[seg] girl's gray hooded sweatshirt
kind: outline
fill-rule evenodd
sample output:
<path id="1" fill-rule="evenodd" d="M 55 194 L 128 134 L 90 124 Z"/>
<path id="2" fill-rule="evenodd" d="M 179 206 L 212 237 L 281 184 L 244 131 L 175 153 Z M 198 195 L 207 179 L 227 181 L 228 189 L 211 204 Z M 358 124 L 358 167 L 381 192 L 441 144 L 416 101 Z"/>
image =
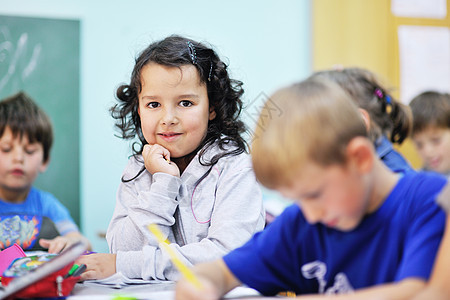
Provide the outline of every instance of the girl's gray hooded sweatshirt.
<path id="1" fill-rule="evenodd" d="M 136 278 L 166 280 L 177 280 L 180 276 L 167 253 L 160 248 L 157 241 L 147 229 L 147 225 L 153 223 L 157 224 L 170 243 L 170 246 L 188 266 L 220 258 L 233 249 L 242 245 L 255 233 L 263 229 L 265 220 L 265 215 L 260 187 L 256 180 L 249 155 L 243 153 L 236 156 L 223 157 L 214 165 L 207 176 L 201 182 L 197 182 L 211 167 L 199 164 L 198 153 L 193 159 L 182 174 L 181 178 L 163 173 L 150 174 L 146 169 L 140 176 L 129 182 L 121 182 L 118 190 L 115 210 L 106 235 L 111 252 L 116 254 L 116 270 L 129 278 Z M 130 157 L 122 178 L 127 179 L 133 178 L 144 167 L 142 155 Z M 215 144 L 204 154 L 206 162 L 221 150 Z"/>

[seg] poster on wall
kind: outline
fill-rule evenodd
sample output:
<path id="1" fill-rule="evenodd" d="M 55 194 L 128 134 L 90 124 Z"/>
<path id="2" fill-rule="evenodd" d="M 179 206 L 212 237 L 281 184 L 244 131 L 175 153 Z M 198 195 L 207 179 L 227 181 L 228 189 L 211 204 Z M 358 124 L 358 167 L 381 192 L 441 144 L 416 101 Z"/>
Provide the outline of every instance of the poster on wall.
<path id="1" fill-rule="evenodd" d="M 445 19 L 447 14 L 447 7 L 446 0 L 391 0 L 391 10 L 392 14 L 399 17 L 418 18 L 424 18 Z"/>
<path id="2" fill-rule="evenodd" d="M 424 26 L 399 26 L 398 31 L 400 66 L 400 98 L 403 103 L 408 104 L 415 95 L 427 90 L 435 90 L 443 92 L 450 92 L 450 28 L 446 27 Z"/>

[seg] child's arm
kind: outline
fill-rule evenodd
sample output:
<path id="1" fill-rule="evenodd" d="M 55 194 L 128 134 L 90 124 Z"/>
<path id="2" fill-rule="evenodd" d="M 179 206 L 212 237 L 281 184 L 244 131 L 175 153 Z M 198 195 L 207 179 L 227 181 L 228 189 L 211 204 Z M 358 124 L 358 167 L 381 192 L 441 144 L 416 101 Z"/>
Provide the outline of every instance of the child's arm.
<path id="1" fill-rule="evenodd" d="M 195 273 L 203 285 L 201 291 L 195 287 L 185 279 L 179 280 L 176 286 L 176 299 L 188 299 L 209 300 L 218 299 L 232 289 L 240 285 L 239 281 L 230 271 L 222 259 L 213 262 L 196 265 L 193 269 Z M 331 296 L 323 294 L 319 295 L 310 295 L 298 296 L 297 298 L 306 300 L 331 299 L 353 300 L 368 299 L 378 300 L 401 299 L 410 299 L 420 291 L 426 283 L 420 279 L 406 279 L 396 283 L 379 285 L 379 286 L 362 289 L 350 294 L 343 294 Z M 436 299 L 434 298 L 426 298 L 429 299 Z"/>
<path id="2" fill-rule="evenodd" d="M 332 299 L 339 300 L 362 300 L 360 299 L 369 300 L 394 300 L 410 299 L 420 291 L 424 286 L 425 282 L 419 279 L 406 279 L 396 283 L 379 285 L 379 286 L 361 289 L 349 294 L 341 294 L 332 296 L 324 294 L 318 295 L 308 295 L 296 297 L 299 299 L 306 300 Z M 434 299 L 433 297 L 428 299 Z"/>
<path id="3" fill-rule="evenodd" d="M 117 253 L 116 268 L 126 276 L 148 279 L 178 279 L 178 272 L 168 256 L 160 247 L 147 228 L 147 224 L 157 224 L 165 237 L 171 237 L 170 246 L 188 266 L 220 258 L 232 249 L 244 244 L 255 232 L 263 228 L 264 220 L 261 191 L 252 171 L 249 156 L 230 157 L 227 162 L 216 168 L 195 188 L 193 184 L 207 169 L 192 177 L 190 190 L 181 198 L 178 193 L 181 185 L 181 178 L 157 172 L 153 177 L 147 171 L 130 183 L 121 183 L 114 215 L 107 232 L 107 239 L 112 253 Z M 179 203 L 179 226 L 185 237 L 174 238 L 171 226 L 175 223 L 174 213 Z M 133 168 L 138 171 L 143 166 L 131 158 L 129 169 Z M 191 206 L 195 204 L 199 201 L 203 205 Z M 201 168 L 197 163 L 196 168 Z"/>
<path id="4" fill-rule="evenodd" d="M 142 171 L 143 166 L 141 158 L 131 157 L 123 173 L 122 178 L 126 181 L 120 183 L 117 193 L 115 209 L 106 233 L 106 238 L 111 252 L 126 251 L 136 251 L 141 249 L 145 245 L 151 245 L 156 246 L 157 242 L 152 238 L 147 229 L 147 225 L 153 223 L 158 224 L 165 235 L 168 236 L 171 231 L 171 227 L 175 222 L 174 214 L 178 205 L 177 197 L 181 184 L 181 180 L 179 177 L 170 175 L 166 173 L 158 173 L 153 175 L 146 171 Z M 141 171 L 141 175 L 136 176 Z"/>
<path id="5" fill-rule="evenodd" d="M 222 259 L 213 262 L 196 265 L 193 270 L 202 284 L 202 289 L 199 290 L 185 279 L 179 280 L 176 286 L 176 299 L 209 300 L 218 299 L 232 289 L 241 284 L 237 278 L 230 271 Z M 423 280 L 417 279 L 406 279 L 397 283 L 380 285 L 380 286 L 362 289 L 350 294 L 344 294 L 332 296 L 328 295 L 310 295 L 298 296 L 297 298 L 306 300 L 323 299 L 333 299 L 352 300 L 369 299 L 378 300 L 382 299 L 386 300 L 393 299 L 409 299 L 418 293 L 422 289 L 425 284 Z"/>
<path id="6" fill-rule="evenodd" d="M 91 249 L 91 245 L 87 238 L 82 235 L 72 218 L 68 210 L 61 202 L 48 192 L 40 191 L 40 195 L 43 215 L 48 217 L 54 224 L 60 235 L 52 239 L 39 239 L 39 243 L 42 247 L 47 248 L 49 253 L 58 253 L 60 252 L 69 246 L 81 240 Z"/>
<path id="7" fill-rule="evenodd" d="M 448 280 L 450 276 L 450 214 L 447 215 L 446 227 L 443 239 L 441 243 L 439 251 L 434 266 L 433 272 L 430 280 L 427 286 L 424 291 L 414 298 L 414 300 L 418 300 L 421 299 L 425 300 L 432 299 L 450 299 L 450 286 Z"/>
<path id="8" fill-rule="evenodd" d="M 198 278 L 202 285 L 202 289 L 199 289 L 194 286 L 187 280 L 183 278 L 177 282 L 176 289 L 176 295 L 175 299 L 191 300 L 212 300 L 218 299 L 232 289 L 240 285 L 240 283 L 234 275 L 230 271 L 222 259 L 220 259 L 213 262 L 196 265 L 193 270 Z"/>
<path id="9" fill-rule="evenodd" d="M 83 236 L 80 232 L 76 231 L 77 232 L 70 232 L 63 236 L 59 236 L 55 238 L 50 240 L 48 239 L 40 239 L 39 242 L 40 246 L 47 248 L 49 253 L 58 253 L 62 251 L 66 248 L 73 244 L 74 244 L 79 241 L 82 241 L 88 245 L 88 250 L 91 250 L 91 246 L 90 243 L 87 238 Z"/>

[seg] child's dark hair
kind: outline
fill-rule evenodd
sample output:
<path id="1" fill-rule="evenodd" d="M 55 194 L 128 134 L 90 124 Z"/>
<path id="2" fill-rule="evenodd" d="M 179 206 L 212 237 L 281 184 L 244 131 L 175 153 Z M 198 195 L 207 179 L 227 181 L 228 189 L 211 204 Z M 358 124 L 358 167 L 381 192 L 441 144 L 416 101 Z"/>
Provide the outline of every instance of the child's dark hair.
<path id="1" fill-rule="evenodd" d="M 239 118 L 242 107 L 241 97 L 243 93 L 242 82 L 229 78 L 226 64 L 222 62 L 214 50 L 196 41 L 176 35 L 172 35 L 162 40 L 153 43 L 141 52 L 136 60 L 129 84 L 122 85 L 117 89 L 116 96 L 119 102 L 110 109 L 112 117 L 117 120 L 115 125 L 121 132 L 121 137 L 125 139 L 139 138 L 140 143 L 133 143 L 133 153 L 141 154 L 144 146 L 147 142 L 142 134 L 140 118 L 138 114 L 138 107 L 139 103 L 138 96 L 141 91 L 141 72 L 144 66 L 150 63 L 155 63 L 166 66 L 179 68 L 185 65 L 194 65 L 198 72 L 201 82 L 206 84 L 210 107 L 214 109 L 216 114 L 215 118 L 208 123 L 207 135 L 200 146 L 201 150 L 199 160 L 201 164 L 210 166 L 215 164 L 221 157 L 240 154 L 246 150 L 247 144 L 241 135 L 246 129 L 244 124 Z M 216 155 L 208 163 L 201 160 L 203 154 L 216 140 L 223 151 L 225 145 L 230 143 L 235 146 L 232 150 Z"/>
<path id="2" fill-rule="evenodd" d="M 430 126 L 433 126 L 443 128 L 450 128 L 450 94 L 446 93 L 440 93 L 436 91 L 427 91 L 418 95 L 411 100 L 410 105 L 413 115 L 413 134 L 418 133 Z"/>
<path id="3" fill-rule="evenodd" d="M 328 70 L 317 72 L 312 76 L 323 76 L 339 84 L 353 99 L 359 107 L 367 111 L 371 119 L 371 127 L 369 131 L 369 137 L 374 143 L 383 135 L 389 138 L 391 142 L 400 144 L 410 135 L 412 127 L 412 119 L 411 112 L 408 106 L 396 101 L 382 85 L 373 73 L 365 69 L 359 68 L 343 68 L 345 69 Z"/>
<path id="4" fill-rule="evenodd" d="M 25 135 L 28 139 L 30 143 L 41 143 L 43 147 L 43 161 L 48 162 L 53 141 L 53 133 L 51 121 L 47 115 L 28 95 L 23 92 L 20 92 L 0 101 L 0 136 L 3 136 L 5 129 L 9 127 L 14 137 L 19 136 L 20 140 Z"/>

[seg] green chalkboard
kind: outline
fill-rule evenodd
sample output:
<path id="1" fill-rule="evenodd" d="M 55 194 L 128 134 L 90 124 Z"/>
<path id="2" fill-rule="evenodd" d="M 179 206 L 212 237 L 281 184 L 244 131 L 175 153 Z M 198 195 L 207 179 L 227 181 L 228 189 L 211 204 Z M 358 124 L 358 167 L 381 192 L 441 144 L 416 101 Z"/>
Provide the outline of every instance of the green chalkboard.
<path id="1" fill-rule="evenodd" d="M 52 121 L 54 129 L 54 142 L 50 158 L 50 164 L 46 172 L 38 176 L 35 186 L 52 193 L 68 208 L 76 223 L 79 224 L 80 216 L 79 139 L 79 114 L 80 106 L 79 102 L 80 94 L 79 80 L 80 44 L 80 22 L 76 20 L 67 20 L 8 16 L 0 15 L 0 100 L 21 90 L 32 97 L 47 113 Z"/>

